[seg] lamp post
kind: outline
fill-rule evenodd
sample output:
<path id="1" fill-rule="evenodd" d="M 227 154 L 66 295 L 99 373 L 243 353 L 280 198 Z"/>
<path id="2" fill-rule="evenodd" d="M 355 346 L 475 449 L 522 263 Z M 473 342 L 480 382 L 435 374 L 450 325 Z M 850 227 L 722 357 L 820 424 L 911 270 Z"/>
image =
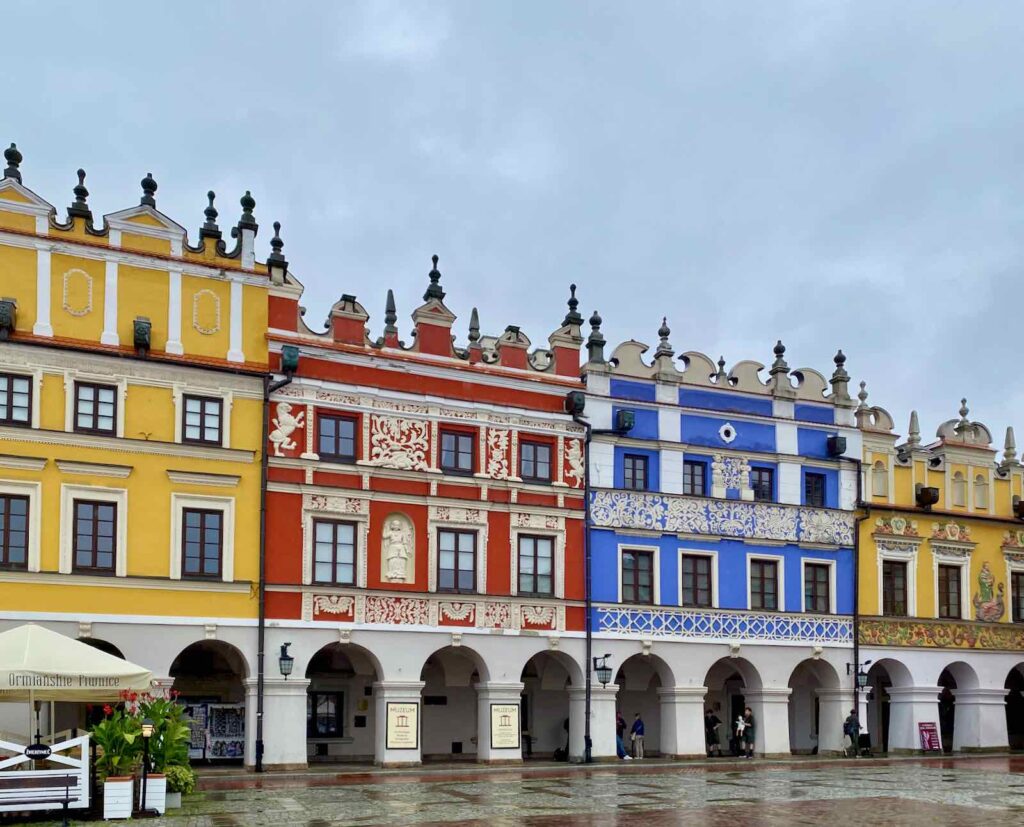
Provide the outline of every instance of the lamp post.
<path id="1" fill-rule="evenodd" d="M 873 661 L 869 659 L 860 663 L 846 663 L 846 672 L 849 677 L 852 673 L 855 677 L 855 706 L 860 727 L 860 738 L 868 738 L 867 743 L 871 743 L 867 719 L 867 711 L 866 707 L 869 675 L 865 668 L 871 665 Z M 859 750 L 860 745 L 856 744 L 855 749 Z"/>
<path id="2" fill-rule="evenodd" d="M 279 669 L 282 676 L 287 680 L 288 676 L 291 675 L 294 667 L 294 657 L 288 653 L 288 647 L 292 644 L 289 642 L 281 644 L 279 659 Z"/>
<path id="3" fill-rule="evenodd" d="M 152 816 L 159 814 L 155 812 L 151 812 L 148 808 L 147 793 L 147 785 L 149 757 L 149 746 L 150 740 L 154 732 L 154 724 L 151 719 L 145 718 L 142 723 L 141 730 L 144 748 L 143 763 L 143 770 L 141 790 L 141 795 L 140 816 Z"/>

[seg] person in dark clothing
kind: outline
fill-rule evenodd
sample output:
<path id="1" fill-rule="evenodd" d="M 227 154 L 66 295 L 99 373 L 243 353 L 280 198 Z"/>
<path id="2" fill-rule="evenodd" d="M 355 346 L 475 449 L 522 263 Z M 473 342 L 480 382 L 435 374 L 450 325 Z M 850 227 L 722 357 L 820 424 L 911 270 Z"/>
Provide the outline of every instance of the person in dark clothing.
<path id="1" fill-rule="evenodd" d="M 618 758 L 622 760 L 629 760 L 630 758 L 626 751 L 624 744 L 624 736 L 626 728 L 626 722 L 621 712 L 616 711 L 616 748 Z"/>
<path id="2" fill-rule="evenodd" d="M 750 708 L 746 707 L 742 718 L 741 749 L 745 748 L 745 757 L 751 759 L 754 757 L 755 736 L 755 722 L 754 717 Z"/>
<path id="3" fill-rule="evenodd" d="M 853 757 L 858 757 L 859 753 L 859 743 L 861 726 L 855 709 L 851 709 L 849 716 L 845 719 L 843 727 L 844 739 L 844 751 L 848 754 L 852 753 Z"/>
<path id="4" fill-rule="evenodd" d="M 633 757 L 639 759 L 644 759 L 644 736 L 645 732 L 644 723 L 639 713 L 635 713 L 635 718 L 631 730 L 631 736 L 633 747 Z"/>
<path id="5" fill-rule="evenodd" d="M 704 724 L 705 731 L 706 749 L 708 757 L 715 755 L 721 755 L 721 747 L 718 729 L 722 722 L 714 713 L 711 709 L 707 709 L 705 713 Z"/>

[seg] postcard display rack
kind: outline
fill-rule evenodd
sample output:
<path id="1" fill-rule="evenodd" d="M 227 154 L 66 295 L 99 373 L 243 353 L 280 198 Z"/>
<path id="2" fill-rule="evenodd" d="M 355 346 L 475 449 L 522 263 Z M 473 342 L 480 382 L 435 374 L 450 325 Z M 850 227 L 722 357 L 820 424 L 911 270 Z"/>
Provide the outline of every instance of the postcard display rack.
<path id="1" fill-rule="evenodd" d="M 244 758 L 245 738 L 245 704 L 216 703 L 194 703 L 186 706 L 186 715 L 190 720 L 189 724 L 191 732 L 189 755 L 192 760 L 240 760 Z"/>

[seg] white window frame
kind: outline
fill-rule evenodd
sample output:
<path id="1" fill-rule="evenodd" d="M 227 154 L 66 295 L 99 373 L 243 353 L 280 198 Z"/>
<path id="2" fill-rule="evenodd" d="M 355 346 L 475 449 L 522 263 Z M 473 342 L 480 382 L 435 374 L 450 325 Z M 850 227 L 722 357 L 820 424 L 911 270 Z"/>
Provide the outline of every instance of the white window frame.
<path id="1" fill-rule="evenodd" d="M 937 547 L 933 541 L 931 549 L 933 565 L 933 616 L 939 620 L 938 569 L 940 565 L 947 566 L 953 566 L 959 568 L 960 586 L 960 614 L 959 619 L 970 620 L 969 608 L 970 604 L 970 568 L 971 554 L 968 550 L 966 557 L 945 552 L 941 546 Z"/>
<path id="2" fill-rule="evenodd" d="M 430 506 L 427 529 L 428 535 L 428 591 L 432 593 L 438 592 L 437 579 L 438 557 L 438 530 L 473 531 L 477 532 L 476 561 L 476 589 L 479 596 L 487 596 L 487 558 L 488 536 L 488 511 L 465 506 Z M 464 519 L 452 519 L 452 515 L 461 515 Z M 467 600 L 472 596 L 462 594 Z M 441 518 L 442 513 L 449 516 Z M 475 519 L 470 516 L 475 513 Z"/>
<path id="3" fill-rule="evenodd" d="M 65 402 L 65 433 L 76 433 L 75 425 L 76 417 L 75 403 L 76 393 L 76 384 L 80 382 L 114 387 L 116 395 L 116 412 L 115 433 L 111 435 L 98 435 L 110 437 L 124 438 L 125 411 L 127 398 L 128 381 L 124 378 L 118 378 L 108 375 L 70 370 L 66 370 L 64 374 Z"/>
<path id="4" fill-rule="evenodd" d="M 511 544 L 511 596 L 518 596 L 519 554 L 519 542 L 521 536 L 546 538 L 552 540 L 552 583 L 553 591 L 552 595 L 530 595 L 531 598 L 542 599 L 564 599 L 564 562 L 565 534 L 563 521 L 563 530 L 537 529 L 526 526 L 512 528 L 510 540 Z"/>
<path id="5" fill-rule="evenodd" d="M 917 617 L 917 594 L 916 590 L 918 555 L 918 547 L 915 543 L 914 547 L 902 548 L 891 547 L 887 548 L 876 546 L 877 556 L 877 578 L 878 616 L 884 616 L 883 562 L 887 561 L 907 563 L 907 618 Z"/>
<path id="6" fill-rule="evenodd" d="M 303 585 L 313 585 L 313 575 L 315 552 L 315 536 L 314 525 L 315 521 L 343 522 L 354 523 L 356 527 L 355 582 L 357 588 L 367 588 L 367 555 L 369 532 L 369 514 L 352 513 L 326 510 L 315 510 L 303 508 L 303 542 L 302 581 Z M 347 586 L 334 586 L 330 584 L 315 584 L 317 588 L 325 589 L 336 588 L 352 588 Z"/>
<path id="7" fill-rule="evenodd" d="M 128 491 L 124 489 L 116 489 L 103 487 L 61 484 L 61 510 L 59 560 L 59 573 L 66 574 L 75 573 L 73 567 L 74 501 L 79 499 L 114 503 L 117 507 L 117 529 L 115 559 L 115 576 L 124 578 L 127 574 L 127 550 L 129 513 L 128 506 Z"/>
<path id="8" fill-rule="evenodd" d="M 617 547 L 616 563 L 617 569 L 617 604 L 623 604 L 622 563 L 622 556 L 624 551 L 652 551 L 652 606 L 661 606 L 660 579 L 660 547 L 656 545 L 640 543 L 619 543 Z M 646 605 L 631 603 L 627 605 Z"/>
<path id="9" fill-rule="evenodd" d="M 678 549 L 677 566 L 677 576 L 678 582 L 677 603 L 680 607 L 699 610 L 703 607 L 684 607 L 682 600 L 683 583 L 682 560 L 683 555 L 707 557 L 711 559 L 711 595 L 712 603 L 711 608 L 719 609 L 719 593 L 718 552 L 701 549 L 691 549 L 683 547 Z"/>
<path id="10" fill-rule="evenodd" d="M 29 429 L 40 429 L 40 412 L 41 408 L 40 401 L 42 390 L 43 371 L 39 369 L 30 369 L 17 366 L 0 368 L 0 372 L 18 378 L 28 378 L 30 382 L 30 395 L 31 399 Z M 24 425 L 5 425 L 1 427 L 24 428 Z"/>
<path id="11" fill-rule="evenodd" d="M 171 529 L 169 575 L 172 580 L 188 579 L 182 575 L 182 531 L 183 511 L 188 509 L 218 510 L 223 512 L 223 528 L 221 570 L 221 582 L 233 582 L 234 574 L 235 499 L 231 497 L 220 497 L 203 495 L 171 493 Z"/>
<path id="12" fill-rule="evenodd" d="M 778 579 L 778 606 L 774 612 L 785 612 L 787 604 L 785 597 L 785 556 L 760 553 L 747 553 L 746 560 L 747 610 L 767 612 L 771 610 L 763 609 L 754 610 L 752 606 L 751 565 L 752 560 L 776 562 Z"/>
<path id="13" fill-rule="evenodd" d="M 0 494 L 27 497 L 29 502 L 28 527 L 27 572 L 39 572 L 41 565 L 41 515 L 42 487 L 40 482 L 34 482 L 7 480 L 0 480 Z"/>
<path id="14" fill-rule="evenodd" d="M 231 448 L 231 416 L 233 407 L 234 395 L 232 391 L 227 391 L 197 388 L 180 384 L 175 384 L 172 390 L 174 409 L 174 443 L 184 443 L 183 423 L 184 413 L 184 396 L 189 396 L 213 399 L 219 399 L 222 403 L 221 430 L 221 442 L 219 448 Z M 219 447 L 213 444 L 205 446 L 212 448 Z"/>
<path id="15" fill-rule="evenodd" d="M 800 590 L 801 598 L 801 611 L 807 614 L 806 597 L 806 568 L 807 564 L 829 566 L 829 605 L 828 614 L 833 615 L 837 614 L 836 573 L 836 561 L 828 559 L 801 557 L 801 566 Z"/>
<path id="16" fill-rule="evenodd" d="M 968 489 L 969 479 L 960 471 L 956 471 L 950 475 L 950 502 L 952 507 L 959 507 L 966 508 L 970 502 Z M 962 494 L 962 501 L 958 503 L 958 492 Z"/>
<path id="17" fill-rule="evenodd" d="M 1013 591 L 1012 580 L 1012 573 L 1017 572 L 1024 572 L 1024 557 L 1011 557 L 1004 551 L 1006 578 L 1007 606 L 1008 622 L 1014 625 L 1013 612 L 1013 601 L 1015 596 Z M 1016 625 L 1024 625 L 1023 621 Z"/>

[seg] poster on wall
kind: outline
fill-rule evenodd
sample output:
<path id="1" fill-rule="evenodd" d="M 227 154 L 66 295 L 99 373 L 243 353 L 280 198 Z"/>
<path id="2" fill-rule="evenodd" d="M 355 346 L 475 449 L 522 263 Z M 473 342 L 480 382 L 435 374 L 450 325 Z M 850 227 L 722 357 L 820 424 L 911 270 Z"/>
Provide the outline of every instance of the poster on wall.
<path id="1" fill-rule="evenodd" d="M 415 750 L 419 748 L 419 737 L 418 720 L 419 704 L 415 702 L 386 702 L 386 749 L 393 750 Z"/>
<path id="2" fill-rule="evenodd" d="M 490 749 L 519 749 L 521 732 L 520 721 L 520 704 L 501 704 L 491 703 L 490 708 Z"/>
<path id="3" fill-rule="evenodd" d="M 940 736 L 935 722 L 922 722 L 918 724 L 921 747 L 924 752 L 936 751 L 941 752 L 942 748 Z"/>

